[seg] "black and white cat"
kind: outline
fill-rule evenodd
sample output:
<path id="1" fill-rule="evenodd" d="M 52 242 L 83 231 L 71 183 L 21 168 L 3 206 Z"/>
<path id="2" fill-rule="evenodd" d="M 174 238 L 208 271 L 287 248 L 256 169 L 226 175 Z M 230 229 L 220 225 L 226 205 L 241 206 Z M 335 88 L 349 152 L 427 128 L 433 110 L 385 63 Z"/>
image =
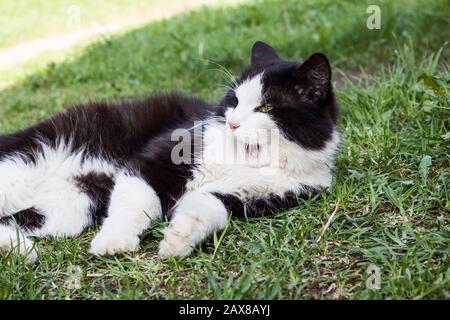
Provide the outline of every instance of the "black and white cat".
<path id="1" fill-rule="evenodd" d="M 225 227 L 229 216 L 254 216 L 298 206 L 298 198 L 330 187 L 335 156 L 341 141 L 337 126 L 338 107 L 332 90 L 330 65 L 324 55 L 316 53 L 302 64 L 281 59 L 273 48 L 262 42 L 256 42 L 252 48 L 251 65 L 231 87 L 219 104 L 210 104 L 199 99 L 173 93 L 152 96 L 143 100 L 116 104 L 96 103 L 71 108 L 41 123 L 14 134 L 0 136 L 0 250 L 5 253 L 15 247 L 32 262 L 38 259 L 30 238 L 53 236 L 75 237 L 85 228 L 98 222 L 103 225 L 89 246 L 92 254 L 101 255 L 138 250 L 139 236 L 150 226 L 151 221 L 169 213 L 171 219 L 159 248 L 159 255 L 164 257 L 189 255 L 196 246 L 213 233 Z M 183 136 L 185 149 L 179 147 Z"/>

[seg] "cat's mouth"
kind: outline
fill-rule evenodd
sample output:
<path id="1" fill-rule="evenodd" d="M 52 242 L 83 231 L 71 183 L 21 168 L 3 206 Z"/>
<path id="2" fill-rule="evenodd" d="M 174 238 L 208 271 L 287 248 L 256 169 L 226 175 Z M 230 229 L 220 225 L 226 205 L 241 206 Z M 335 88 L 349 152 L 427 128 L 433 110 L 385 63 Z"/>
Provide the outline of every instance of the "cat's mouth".
<path id="1" fill-rule="evenodd" d="M 246 143 L 244 146 L 246 154 L 252 157 L 257 157 L 259 153 L 261 147 L 260 146 L 258 143 L 254 144 L 252 144 Z"/>

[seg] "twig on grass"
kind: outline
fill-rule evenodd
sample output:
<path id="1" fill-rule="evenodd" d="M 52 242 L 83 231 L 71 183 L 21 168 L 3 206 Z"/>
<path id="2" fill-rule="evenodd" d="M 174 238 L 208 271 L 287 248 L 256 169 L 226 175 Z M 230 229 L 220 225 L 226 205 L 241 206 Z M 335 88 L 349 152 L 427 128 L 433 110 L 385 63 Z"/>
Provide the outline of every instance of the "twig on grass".
<path id="1" fill-rule="evenodd" d="M 333 219 L 336 214 L 339 207 L 339 198 L 336 203 L 336 204 L 335 208 L 333 212 L 328 219 L 328 220 L 324 226 L 319 237 L 317 238 L 316 243 L 318 243 L 321 241 L 322 237 L 327 229 L 328 229 Z"/>

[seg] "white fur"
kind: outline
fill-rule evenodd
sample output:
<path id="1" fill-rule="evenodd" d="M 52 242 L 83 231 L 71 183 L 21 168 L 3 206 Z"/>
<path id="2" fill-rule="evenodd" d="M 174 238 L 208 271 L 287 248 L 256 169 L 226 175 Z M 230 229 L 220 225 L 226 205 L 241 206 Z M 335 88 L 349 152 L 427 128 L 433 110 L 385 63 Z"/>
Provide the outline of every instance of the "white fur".
<path id="1" fill-rule="evenodd" d="M 17 250 L 19 254 L 25 257 L 25 261 L 30 264 L 34 263 L 37 259 L 37 254 L 32 241 L 25 236 L 19 229 L 12 226 L 0 225 L 0 253 L 8 253 L 6 252 Z"/>
<path id="2" fill-rule="evenodd" d="M 211 194 L 195 191 L 185 195 L 179 202 L 175 210 L 174 215 L 170 224 L 164 231 L 164 238 L 159 247 L 159 255 L 163 257 L 178 256 L 184 256 L 190 254 L 196 245 L 203 241 L 205 237 L 225 227 L 227 223 L 227 212 L 222 202 Z"/>
<path id="3" fill-rule="evenodd" d="M 233 114 L 233 115 L 228 119 L 238 123 L 248 120 L 248 116 L 253 112 L 254 108 L 260 106 L 263 101 L 262 96 L 262 78 L 263 74 L 261 73 L 252 78 L 247 79 L 242 83 L 234 90 L 238 103 Z"/>
<path id="4" fill-rule="evenodd" d="M 87 226 L 92 223 L 89 211 L 92 205 L 91 199 L 77 188 L 74 182 L 74 177 L 93 171 L 112 175 L 116 170 L 112 165 L 102 159 L 94 158 L 88 158 L 83 161 L 83 151 L 73 152 L 71 143 L 60 142 L 55 149 L 42 143 L 42 153 L 37 154 L 35 163 L 26 160 L 19 154 L 14 155 L 0 162 L 0 174 L 1 178 L 0 185 L 0 216 L 11 215 L 18 211 L 33 207 L 45 215 L 45 222 L 43 227 L 26 234 L 43 237 L 48 236 L 76 236 Z"/>
<path id="5" fill-rule="evenodd" d="M 96 157 L 83 159 L 84 151 L 73 151 L 70 143 L 60 142 L 55 149 L 42 143 L 42 153 L 37 154 L 35 163 L 26 160 L 19 154 L 13 155 L 0 162 L 0 216 L 5 216 L 13 214 L 18 211 L 33 207 L 46 216 L 43 226 L 32 231 L 23 231 L 23 241 L 14 241 L 15 230 L 10 226 L 0 226 L 0 245 L 2 249 L 11 248 L 10 244 L 19 245 L 19 253 L 26 254 L 25 248 L 31 247 L 32 242 L 25 236 L 29 235 L 41 237 L 50 236 L 76 236 L 87 226 L 92 225 L 90 210 L 93 204 L 91 198 L 77 187 L 74 178 L 92 172 L 106 174 L 115 178 L 115 185 L 112 192 L 107 216 L 100 231 L 93 240 L 91 244 L 90 252 L 96 255 L 111 254 L 122 251 L 132 251 L 137 249 L 139 244 L 139 235 L 148 227 L 151 220 L 161 215 L 161 203 L 154 190 L 142 179 L 122 173 L 111 163 Z M 35 254 L 30 254 L 31 260 L 35 259 Z"/>
<path id="6" fill-rule="evenodd" d="M 55 148 L 42 143 L 42 152 L 36 153 L 36 159 L 35 163 L 25 160 L 21 154 L 14 154 L 0 161 L 0 217 L 11 215 L 19 211 L 33 207 L 45 216 L 44 226 L 28 231 L 22 231 L 24 236 L 34 236 L 43 237 L 50 236 L 71 237 L 80 234 L 85 227 L 92 224 L 90 210 L 93 204 L 89 196 L 76 187 L 74 178 L 90 172 L 103 173 L 113 176 L 117 169 L 106 161 L 95 157 L 83 159 L 83 150 L 74 152 L 70 142 L 66 143 L 60 141 Z M 8 239 L 8 230 L 3 227 L 0 231 L 0 237 Z M 27 245 L 31 242 L 25 237 L 23 243 Z M 18 251 L 23 253 L 22 249 Z"/>
<path id="7" fill-rule="evenodd" d="M 282 194 L 288 191 L 299 190 L 303 184 L 319 188 L 326 188 L 330 186 L 332 178 L 332 172 L 334 157 L 340 141 L 340 134 L 336 130 L 330 139 L 322 150 L 312 151 L 304 148 L 286 139 L 280 134 L 279 139 L 278 153 L 268 153 L 271 158 L 266 161 L 267 165 L 256 167 L 238 163 L 217 163 L 215 155 L 223 153 L 223 149 L 233 153 L 233 149 L 227 149 L 228 141 L 213 139 L 207 136 L 211 134 L 217 137 L 218 132 L 227 130 L 224 124 L 217 123 L 207 127 L 205 131 L 204 162 L 196 167 L 193 173 L 193 179 L 187 183 L 187 190 L 205 190 L 214 192 L 231 193 L 237 195 L 241 198 L 263 196 L 268 193 Z M 227 138 L 224 133 L 221 138 Z M 266 147 L 271 149 L 271 144 Z"/>
<path id="8" fill-rule="evenodd" d="M 117 176 L 114 188 L 111 197 L 107 216 L 100 231 L 95 237 L 91 243 L 90 252 L 95 255 L 114 254 L 118 252 L 130 251 L 134 251 L 138 249 L 139 241 L 139 237 L 143 231 L 149 227 L 151 220 L 161 216 L 162 213 L 160 201 L 154 190 L 145 181 L 140 178 L 121 173 Z"/>
<path id="9" fill-rule="evenodd" d="M 254 147 L 257 144 L 264 145 L 266 133 L 268 133 L 272 130 L 277 129 L 277 126 L 268 114 L 256 111 L 256 108 L 260 107 L 264 102 L 262 94 L 262 78 L 263 74 L 258 74 L 258 75 L 245 81 L 235 89 L 235 94 L 239 104 L 234 108 L 228 108 L 225 114 L 227 121 L 239 125 L 239 128 L 235 129 L 232 133 L 240 146 L 247 144 Z"/>

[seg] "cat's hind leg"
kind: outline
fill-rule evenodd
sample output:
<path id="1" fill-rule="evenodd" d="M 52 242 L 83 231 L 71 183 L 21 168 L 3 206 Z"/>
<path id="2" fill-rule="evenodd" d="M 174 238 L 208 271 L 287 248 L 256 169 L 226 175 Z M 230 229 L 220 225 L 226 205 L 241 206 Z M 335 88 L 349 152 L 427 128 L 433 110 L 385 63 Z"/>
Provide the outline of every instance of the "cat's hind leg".
<path id="1" fill-rule="evenodd" d="M 136 251 L 139 246 L 139 237 L 145 229 L 149 227 L 151 221 L 161 216 L 162 213 L 160 200 L 153 188 L 145 181 L 140 177 L 121 173 L 116 176 L 115 184 L 111 193 L 107 215 L 100 230 L 91 243 L 89 252 L 95 255 L 112 255 L 119 252 Z"/>
<path id="2" fill-rule="evenodd" d="M 92 211 L 94 207 L 93 199 L 86 193 L 81 190 L 72 179 L 68 179 L 55 176 L 49 176 L 45 183 L 41 185 L 33 199 L 33 206 L 44 218 L 42 225 L 37 228 L 33 228 L 29 233 L 34 236 L 41 237 L 74 237 L 78 235 L 87 227 L 93 224 L 93 216 Z"/>
<path id="3" fill-rule="evenodd" d="M 31 159 L 19 153 L 4 156 L 0 161 L 0 253 L 4 254 L 9 251 L 16 252 L 27 256 L 27 262 L 33 262 L 37 257 L 34 250 L 30 251 L 32 246 L 32 241 L 27 237 L 32 236 L 44 237 L 49 236 L 74 236 L 80 233 L 90 221 L 89 212 L 91 205 L 90 198 L 79 190 L 70 180 L 70 170 L 65 170 L 64 166 L 59 166 L 68 157 L 59 157 L 62 159 L 58 164 L 43 156 Z M 11 250 L 15 248 L 19 250 Z"/>
<path id="4" fill-rule="evenodd" d="M 12 233 L 11 228 L 18 226 L 25 236 L 46 237 L 50 236 L 59 237 L 74 237 L 81 233 L 85 227 L 91 225 L 95 222 L 97 209 L 102 206 L 109 196 L 108 183 L 114 173 L 114 169 L 102 161 L 93 159 L 83 159 L 83 152 L 72 152 L 69 147 L 61 146 L 53 148 L 43 146 L 43 152 L 36 155 L 35 159 L 28 161 L 20 156 L 3 158 L 0 162 L 0 196 L 2 200 L 0 208 L 0 222 L 3 226 L 0 231 L 1 243 L 4 252 L 8 248 Z M 30 239 L 26 240 L 16 242 L 27 244 Z"/>
<path id="5" fill-rule="evenodd" d="M 31 250 L 32 242 L 28 237 L 74 237 L 81 233 L 85 227 L 91 225 L 93 220 L 92 215 L 93 203 L 91 198 L 85 193 L 79 190 L 73 182 L 56 176 L 50 176 L 35 192 L 30 198 L 31 207 L 0 218 L 0 253 L 4 255 L 6 251 L 18 252 L 22 255 L 27 256 L 27 262 L 34 262 L 37 257 L 34 250 Z"/>

